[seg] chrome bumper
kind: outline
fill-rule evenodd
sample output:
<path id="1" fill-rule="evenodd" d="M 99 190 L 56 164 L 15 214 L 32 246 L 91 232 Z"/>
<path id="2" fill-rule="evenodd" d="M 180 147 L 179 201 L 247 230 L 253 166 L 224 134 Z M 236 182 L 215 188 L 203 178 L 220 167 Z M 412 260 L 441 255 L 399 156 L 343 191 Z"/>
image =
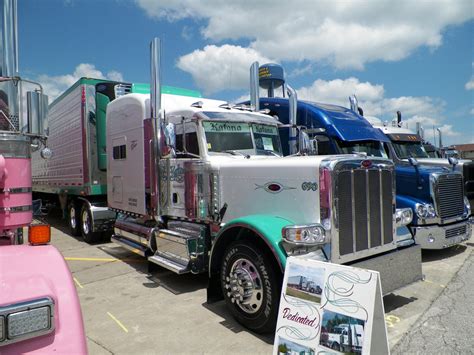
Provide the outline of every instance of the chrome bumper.
<path id="1" fill-rule="evenodd" d="M 467 240 L 471 237 L 471 233 L 472 227 L 470 221 L 463 221 L 463 222 L 452 224 L 448 226 L 438 226 L 438 225 L 422 227 L 411 227 L 411 228 L 415 235 L 415 242 L 420 245 L 422 249 L 443 249 L 460 243 Z"/>

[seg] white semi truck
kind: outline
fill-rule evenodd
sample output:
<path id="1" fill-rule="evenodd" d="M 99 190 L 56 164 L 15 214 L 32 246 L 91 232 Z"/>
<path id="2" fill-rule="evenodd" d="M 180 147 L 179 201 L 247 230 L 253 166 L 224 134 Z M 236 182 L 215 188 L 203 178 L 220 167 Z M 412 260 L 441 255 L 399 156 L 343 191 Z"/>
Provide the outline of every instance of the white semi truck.
<path id="1" fill-rule="evenodd" d="M 183 96 L 161 94 L 159 67 L 159 39 L 152 41 L 152 94 L 128 94 L 114 100 L 107 106 L 107 188 L 108 204 L 118 215 L 112 240 L 120 245 L 144 256 L 151 262 L 179 274 L 208 272 L 208 303 L 224 298 L 230 310 L 240 323 L 257 332 L 272 331 L 275 324 L 283 275 L 287 256 L 303 254 L 315 259 L 379 270 L 385 294 L 421 278 L 420 249 L 416 246 L 398 250 L 395 238 L 395 189 L 392 161 L 380 158 L 369 159 L 359 156 L 301 156 L 310 149 L 305 132 L 300 132 L 300 154 L 282 158 L 278 129 L 280 123 L 272 116 L 233 107 L 223 101 L 196 99 Z"/>
<path id="2" fill-rule="evenodd" d="M 345 353 L 361 353 L 362 350 L 364 331 L 363 325 L 359 324 L 338 324 L 332 331 L 322 335 L 322 344 L 332 349 Z"/>

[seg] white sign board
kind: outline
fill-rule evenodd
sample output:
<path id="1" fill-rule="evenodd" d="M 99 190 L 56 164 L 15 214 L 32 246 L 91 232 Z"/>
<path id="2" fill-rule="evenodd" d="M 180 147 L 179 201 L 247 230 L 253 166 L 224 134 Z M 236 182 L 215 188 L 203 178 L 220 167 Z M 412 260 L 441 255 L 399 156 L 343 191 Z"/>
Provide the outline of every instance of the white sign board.
<path id="1" fill-rule="evenodd" d="M 289 257 L 287 262 L 283 285 L 274 344 L 273 354 L 339 354 L 343 353 L 370 354 L 389 354 L 389 350 L 382 299 L 381 286 L 378 272 L 296 257 Z"/>

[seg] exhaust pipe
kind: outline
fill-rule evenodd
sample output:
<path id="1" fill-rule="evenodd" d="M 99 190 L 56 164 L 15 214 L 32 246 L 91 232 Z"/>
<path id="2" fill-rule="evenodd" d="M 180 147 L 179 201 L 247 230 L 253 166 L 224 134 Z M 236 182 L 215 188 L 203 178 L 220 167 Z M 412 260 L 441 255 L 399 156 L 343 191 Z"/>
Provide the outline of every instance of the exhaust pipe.
<path id="1" fill-rule="evenodd" d="M 401 112 L 399 111 L 397 111 L 397 126 L 399 126 L 400 128 L 402 119 Z"/>
<path id="2" fill-rule="evenodd" d="M 421 137 L 422 137 L 421 132 L 421 124 L 420 122 L 416 122 L 416 133 Z"/>
<path id="3" fill-rule="evenodd" d="M 437 128 L 437 130 L 439 134 L 439 147 L 441 150 L 443 146 L 442 143 L 442 133 L 440 129 L 441 128 Z"/>
<path id="4" fill-rule="evenodd" d="M 18 54 L 17 21 L 17 0 L 3 0 L 3 25 L 2 42 L 3 46 L 1 76 L 6 77 L 11 77 L 18 76 Z"/>
<path id="5" fill-rule="evenodd" d="M 161 155 L 162 139 L 163 141 L 162 132 L 161 89 L 161 42 L 159 38 L 154 38 L 150 45 L 150 71 L 151 77 L 150 90 L 150 112 L 152 120 L 153 130 L 154 134 L 152 143 L 153 147 L 152 152 L 152 157 L 153 167 L 150 172 L 151 178 L 152 214 L 160 215 L 160 208 L 158 187 L 161 186 L 159 169 L 157 169 Z"/>
<path id="6" fill-rule="evenodd" d="M 250 95 L 251 109 L 254 111 L 258 112 L 259 110 L 259 64 L 256 60 L 251 66 L 250 71 Z"/>
<path id="7" fill-rule="evenodd" d="M 296 90 L 293 89 L 290 85 L 286 84 L 286 88 L 288 96 L 289 102 L 289 123 L 296 126 L 297 120 L 297 107 L 298 103 Z M 289 150 L 290 154 L 297 154 L 297 149 L 296 134 L 297 136 L 296 128 L 291 128 L 291 131 L 289 139 Z"/>
<path id="8" fill-rule="evenodd" d="M 359 112 L 358 105 L 358 101 L 356 96 L 355 94 L 351 96 L 349 96 L 350 108 L 353 111 L 357 113 Z"/>

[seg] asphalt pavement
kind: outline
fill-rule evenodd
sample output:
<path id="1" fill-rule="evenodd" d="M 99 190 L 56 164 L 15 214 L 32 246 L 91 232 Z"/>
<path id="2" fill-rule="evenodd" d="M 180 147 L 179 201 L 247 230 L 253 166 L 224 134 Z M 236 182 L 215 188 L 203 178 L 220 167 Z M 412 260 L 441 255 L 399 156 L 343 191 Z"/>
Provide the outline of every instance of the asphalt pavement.
<path id="1" fill-rule="evenodd" d="M 470 253 L 463 265 L 441 294 L 431 305 L 410 330 L 396 345 L 393 349 L 392 354 L 474 354 L 474 327 L 473 323 L 474 309 L 474 252 L 470 248 Z"/>

